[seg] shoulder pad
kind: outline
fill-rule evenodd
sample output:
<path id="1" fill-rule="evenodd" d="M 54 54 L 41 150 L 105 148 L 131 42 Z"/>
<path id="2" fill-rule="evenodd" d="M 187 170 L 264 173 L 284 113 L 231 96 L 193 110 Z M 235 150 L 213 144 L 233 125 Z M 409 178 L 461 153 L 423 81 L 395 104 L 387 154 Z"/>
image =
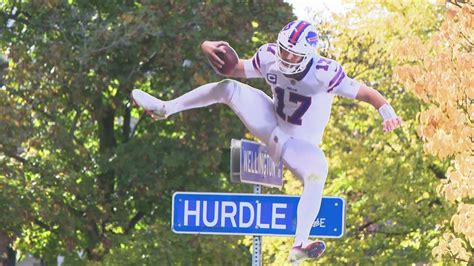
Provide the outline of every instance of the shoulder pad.
<path id="1" fill-rule="evenodd" d="M 257 52 L 255 56 L 256 60 L 260 64 L 258 65 L 271 63 L 275 61 L 275 56 L 277 51 L 277 47 L 275 43 L 269 43 L 262 45 Z"/>
<path id="2" fill-rule="evenodd" d="M 337 61 L 323 57 L 320 57 L 315 66 L 316 70 L 316 78 L 322 82 L 327 86 L 327 91 L 331 91 L 338 81 L 344 77 L 346 77 L 341 65 Z"/>

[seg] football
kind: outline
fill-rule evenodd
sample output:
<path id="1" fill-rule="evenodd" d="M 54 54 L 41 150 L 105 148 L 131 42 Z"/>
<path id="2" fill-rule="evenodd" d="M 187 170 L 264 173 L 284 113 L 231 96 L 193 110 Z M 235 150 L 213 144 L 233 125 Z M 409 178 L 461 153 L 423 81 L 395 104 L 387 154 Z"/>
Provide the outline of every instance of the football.
<path id="1" fill-rule="evenodd" d="M 224 65 L 219 69 L 216 68 L 219 72 L 225 75 L 231 74 L 234 70 L 237 64 L 239 59 L 237 54 L 233 48 L 229 46 L 225 45 L 222 45 L 226 51 L 226 53 L 218 52 L 216 53 L 218 57 L 224 61 Z"/>

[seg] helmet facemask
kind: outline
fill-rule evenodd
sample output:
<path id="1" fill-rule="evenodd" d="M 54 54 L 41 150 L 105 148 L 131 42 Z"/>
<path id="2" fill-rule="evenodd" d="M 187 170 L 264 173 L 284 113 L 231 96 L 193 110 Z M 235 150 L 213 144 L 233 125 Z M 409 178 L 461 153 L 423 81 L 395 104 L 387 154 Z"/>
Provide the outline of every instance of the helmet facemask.
<path id="1" fill-rule="evenodd" d="M 276 55 L 277 57 L 277 64 L 280 71 L 284 74 L 296 74 L 304 71 L 311 57 L 306 54 L 296 52 L 284 46 L 282 43 L 278 42 L 278 47 Z"/>

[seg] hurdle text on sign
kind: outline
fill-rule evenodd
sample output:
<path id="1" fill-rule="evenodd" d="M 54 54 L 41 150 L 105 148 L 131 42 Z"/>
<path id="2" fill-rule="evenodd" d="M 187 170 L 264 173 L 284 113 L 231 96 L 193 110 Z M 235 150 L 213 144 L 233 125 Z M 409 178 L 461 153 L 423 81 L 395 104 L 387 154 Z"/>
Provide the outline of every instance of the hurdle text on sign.
<path id="1" fill-rule="evenodd" d="M 256 235 L 289 236 L 294 236 L 296 229 L 296 216 L 299 197 L 286 195 L 215 193 L 177 192 L 173 195 L 172 218 L 172 229 L 174 233 L 191 234 L 207 234 Z M 345 202 L 343 198 L 337 197 L 323 197 L 321 208 L 310 232 L 310 236 L 317 237 L 338 238 L 343 235 L 345 228 Z"/>

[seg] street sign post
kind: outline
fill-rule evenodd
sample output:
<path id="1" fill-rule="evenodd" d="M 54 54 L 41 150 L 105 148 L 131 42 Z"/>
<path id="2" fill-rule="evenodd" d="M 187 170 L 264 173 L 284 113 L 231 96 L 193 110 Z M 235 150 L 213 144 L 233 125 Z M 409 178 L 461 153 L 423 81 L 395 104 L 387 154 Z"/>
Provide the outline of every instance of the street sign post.
<path id="1" fill-rule="evenodd" d="M 299 196 L 259 194 L 207 193 L 183 192 L 176 192 L 173 197 L 172 208 L 172 229 L 174 233 L 192 234 L 240 235 L 294 236 L 296 229 L 296 215 Z M 343 236 L 345 225 L 345 202 L 343 198 L 337 197 L 323 197 L 320 211 L 313 224 L 310 235 L 314 237 L 337 238 Z"/>

